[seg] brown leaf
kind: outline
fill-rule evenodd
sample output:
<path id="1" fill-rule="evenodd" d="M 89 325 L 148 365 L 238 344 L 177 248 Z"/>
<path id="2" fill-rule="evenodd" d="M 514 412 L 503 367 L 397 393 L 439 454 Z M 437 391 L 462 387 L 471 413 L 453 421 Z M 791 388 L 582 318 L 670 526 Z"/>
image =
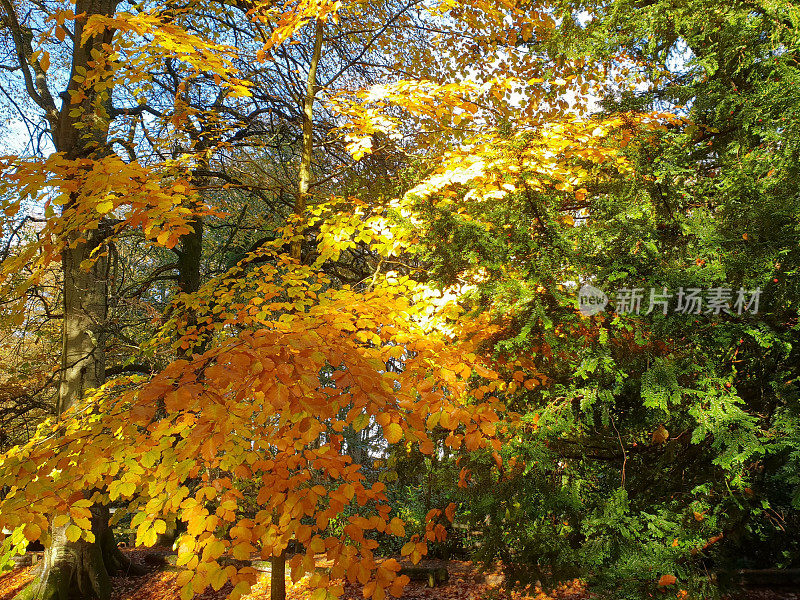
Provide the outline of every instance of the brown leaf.
<path id="1" fill-rule="evenodd" d="M 665 442 L 669 439 L 669 433 L 662 423 L 652 434 L 652 444 L 661 444 Z"/>
<path id="2" fill-rule="evenodd" d="M 661 576 L 658 583 L 659 587 L 663 587 L 672 585 L 676 583 L 677 579 L 674 575 L 670 574 L 666 574 Z"/>

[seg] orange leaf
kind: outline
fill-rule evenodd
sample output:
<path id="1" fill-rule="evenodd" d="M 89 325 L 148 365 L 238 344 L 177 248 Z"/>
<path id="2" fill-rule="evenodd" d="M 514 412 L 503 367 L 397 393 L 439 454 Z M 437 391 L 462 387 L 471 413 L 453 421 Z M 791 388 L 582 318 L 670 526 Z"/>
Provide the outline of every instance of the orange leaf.
<path id="1" fill-rule="evenodd" d="M 661 576 L 658 583 L 659 587 L 669 586 L 676 583 L 677 579 L 674 575 L 670 574 L 666 574 Z"/>
<path id="2" fill-rule="evenodd" d="M 446 508 L 445 511 L 445 515 L 447 519 L 451 522 L 453 523 L 456 506 L 454 503 L 450 503 Z"/>
<path id="3" fill-rule="evenodd" d="M 26 538 L 30 541 L 35 541 L 40 537 L 42 532 L 40 527 L 37 524 L 30 523 L 25 526 L 24 530 L 24 534 Z"/>

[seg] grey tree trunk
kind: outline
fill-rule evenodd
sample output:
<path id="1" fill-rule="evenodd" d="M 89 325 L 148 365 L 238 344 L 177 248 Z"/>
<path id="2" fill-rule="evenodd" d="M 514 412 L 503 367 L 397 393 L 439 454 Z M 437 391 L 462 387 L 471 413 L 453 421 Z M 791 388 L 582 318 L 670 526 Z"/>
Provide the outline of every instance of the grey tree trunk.
<path id="1" fill-rule="evenodd" d="M 102 255 L 103 231 L 96 230 L 71 235 L 76 246 L 64 250 L 62 257 L 64 312 L 62 342 L 61 377 L 58 396 L 58 411 L 63 412 L 79 402 L 87 390 L 99 387 L 105 381 L 105 326 L 107 314 L 107 260 L 101 255 L 88 270 L 80 264 L 94 253 Z M 97 505 L 92 508 L 92 529 L 96 541 L 92 543 L 82 540 L 72 542 L 67 539 L 65 533 L 69 523 L 50 530 L 51 541 L 46 548 L 40 571 L 32 584 L 21 593 L 20 598 L 34 600 L 66 600 L 70 598 L 95 598 L 107 600 L 111 593 L 110 576 L 122 572 L 138 572 L 117 547 L 109 524 L 108 507 Z"/>
<path id="2" fill-rule="evenodd" d="M 61 378 L 58 397 L 58 411 L 63 412 L 78 402 L 87 390 L 101 386 L 105 379 L 105 325 L 107 313 L 107 260 L 103 257 L 98 258 L 88 270 L 80 265 L 96 250 L 102 250 L 103 240 L 102 230 L 72 234 L 75 246 L 64 250 L 62 257 L 64 308 L 62 343 Z M 91 543 L 81 539 L 74 542 L 68 540 L 65 533 L 69 523 L 57 528 L 51 527 L 49 544 L 46 548 L 39 572 L 33 583 L 20 594 L 20 600 L 66 600 L 70 598 L 97 598 L 107 600 L 111 593 L 110 576 L 119 573 L 141 572 L 117 548 L 110 525 L 108 507 L 97 505 L 92 508 L 92 529 L 96 541 Z"/>
<path id="3" fill-rule="evenodd" d="M 81 267 L 82 261 L 89 259 L 93 251 L 100 250 L 103 242 L 101 231 L 92 231 L 84 233 L 74 233 L 70 237 L 77 245 L 73 248 L 65 248 L 62 255 L 64 318 L 62 338 L 61 375 L 58 398 L 58 412 L 63 413 L 82 398 L 86 390 L 99 387 L 105 380 L 105 326 L 107 314 L 107 261 L 105 257 L 98 258 L 87 271 Z"/>
<path id="4" fill-rule="evenodd" d="M 42 110 L 49 124 L 54 148 L 68 159 L 100 158 L 110 152 L 108 145 L 110 90 L 83 89 L 84 96 L 77 104 L 70 101 L 71 93 L 82 89 L 82 74 L 91 67 L 92 53 L 107 55 L 115 31 L 108 29 L 83 40 L 84 24 L 94 15 L 110 17 L 115 14 L 118 0 L 75 0 L 74 13 L 85 16 L 74 21 L 71 72 L 67 86 L 58 105 L 48 86 L 47 72 L 33 54 L 30 29 L 24 18 L 45 18 L 44 13 L 31 17 L 27 11 L 44 10 L 43 5 L 22 10 L 13 4 L 13 0 L 0 0 L 4 22 L 8 24 L 27 93 Z M 107 261 L 102 250 L 105 243 L 105 226 L 102 222 L 97 229 L 68 233 L 62 256 L 63 293 L 63 323 L 61 369 L 57 403 L 59 414 L 78 403 L 88 390 L 103 385 L 105 378 L 104 343 L 107 313 Z M 131 564 L 117 548 L 109 524 L 108 508 L 95 505 L 92 509 L 92 528 L 96 541 L 92 543 L 81 540 L 70 542 L 65 535 L 69 523 L 59 528 L 52 527 L 42 563 L 34 582 L 19 594 L 20 598 L 39 600 L 78 598 L 96 598 L 107 600 L 111 594 L 110 575 L 131 569 Z M 87 268 L 81 264 L 91 257 L 95 262 Z M 64 208 L 68 211 L 75 202 L 73 198 Z"/>
<path id="5" fill-rule="evenodd" d="M 62 344 L 61 378 L 58 397 L 58 411 L 63 412 L 79 401 L 87 390 L 101 386 L 105 379 L 105 325 L 107 313 L 107 262 L 104 257 L 98 258 L 88 270 L 80 264 L 103 245 L 103 233 L 97 231 L 73 234 L 75 248 L 66 248 L 61 256 L 64 281 L 64 318 Z M 96 541 L 92 543 L 82 540 L 70 542 L 65 535 L 69 523 L 57 528 L 51 527 L 49 544 L 46 548 L 40 571 L 32 584 L 21 593 L 20 598 L 35 600 L 66 600 L 74 597 L 108 599 L 111 593 L 110 575 L 131 571 L 132 565 L 117 547 L 109 524 L 108 507 L 97 505 L 92 508 L 92 529 Z"/>

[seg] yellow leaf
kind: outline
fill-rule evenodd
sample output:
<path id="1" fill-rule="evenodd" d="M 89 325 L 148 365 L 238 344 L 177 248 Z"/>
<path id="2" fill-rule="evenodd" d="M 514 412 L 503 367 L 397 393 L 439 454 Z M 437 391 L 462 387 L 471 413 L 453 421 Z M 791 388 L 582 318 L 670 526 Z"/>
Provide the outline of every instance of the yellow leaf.
<path id="1" fill-rule="evenodd" d="M 194 575 L 192 571 L 185 570 L 178 574 L 177 580 L 176 582 L 179 587 L 183 587 L 187 585 L 192 579 Z"/>
<path id="2" fill-rule="evenodd" d="M 239 544 L 234 547 L 232 553 L 234 558 L 238 560 L 245 560 L 249 559 L 251 554 L 254 550 L 253 546 L 249 542 L 244 542 Z"/>
<path id="3" fill-rule="evenodd" d="M 369 415 L 365 413 L 361 413 L 357 416 L 356 416 L 352 423 L 353 428 L 357 431 L 363 430 L 369 423 Z"/>
<path id="4" fill-rule="evenodd" d="M 391 521 L 388 528 L 391 533 L 396 536 L 401 537 L 405 535 L 405 531 L 403 522 L 399 518 L 395 517 Z"/>
<path id="5" fill-rule="evenodd" d="M 388 443 L 393 444 L 399 442 L 402 437 L 403 433 L 402 429 L 399 424 L 391 423 L 384 428 L 384 432 L 386 439 Z"/>
<path id="6" fill-rule="evenodd" d="M 661 444 L 665 442 L 669 439 L 669 433 L 662 423 L 653 433 L 652 436 L 652 443 L 657 444 Z"/>
<path id="7" fill-rule="evenodd" d="M 434 429 L 439 422 L 442 413 L 436 412 L 429 415 L 426 421 L 426 429 L 430 430 Z"/>
<path id="8" fill-rule="evenodd" d="M 232 600 L 239 600 L 242 596 L 250 593 L 251 589 L 251 585 L 246 581 L 240 581 L 234 588 L 229 597 Z"/>
<path id="9" fill-rule="evenodd" d="M 312 593 L 311 600 L 326 600 L 328 597 L 328 591 L 323 588 L 318 588 Z"/>
<path id="10" fill-rule="evenodd" d="M 56 516 L 53 520 L 53 526 L 57 528 L 61 527 L 65 525 L 70 521 L 70 516 L 62 514 Z"/>
<path id="11" fill-rule="evenodd" d="M 157 534 L 154 529 L 148 529 L 141 537 L 142 544 L 148 547 L 151 547 L 155 545 L 157 541 Z"/>
<path id="12" fill-rule="evenodd" d="M 218 568 L 211 571 L 209 577 L 209 581 L 212 587 L 216 591 L 218 591 L 224 586 L 228 579 L 226 572 L 222 569 Z"/>
<path id="13" fill-rule="evenodd" d="M 225 549 L 224 543 L 220 540 L 214 540 L 208 544 L 204 552 L 203 557 L 204 561 L 209 560 L 214 560 L 220 557 L 224 553 Z"/>
<path id="14" fill-rule="evenodd" d="M 65 533 L 67 538 L 71 542 L 76 542 L 80 538 L 82 530 L 74 524 L 68 527 Z"/>
<path id="15" fill-rule="evenodd" d="M 308 547 L 312 552 L 317 553 L 321 553 L 325 551 L 325 546 L 324 542 L 320 536 L 314 536 L 314 537 L 309 544 Z"/>

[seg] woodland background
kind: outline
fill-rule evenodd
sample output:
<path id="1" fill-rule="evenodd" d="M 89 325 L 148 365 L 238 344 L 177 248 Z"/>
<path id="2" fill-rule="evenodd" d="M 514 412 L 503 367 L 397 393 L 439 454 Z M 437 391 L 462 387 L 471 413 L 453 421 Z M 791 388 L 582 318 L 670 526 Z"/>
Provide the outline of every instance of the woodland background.
<path id="1" fill-rule="evenodd" d="M 592 590 L 616 598 L 713 597 L 725 590 L 725 574 L 742 568 L 800 567 L 800 441 L 798 391 L 798 260 L 800 228 L 800 9 L 785 0 L 564 0 L 370 1 L 154 0 L 0 0 L 0 205 L 0 567 L 36 539 L 47 547 L 41 571 L 23 598 L 110 597 L 112 574 L 131 568 L 110 529 L 134 530 L 137 544 L 151 546 L 170 531 L 176 539 L 182 599 L 229 584 L 234 599 L 250 591 L 256 573 L 242 561 L 257 557 L 297 579 L 307 574 L 316 599 L 338 596 L 344 579 L 375 600 L 400 593 L 405 580 L 391 555 L 501 561 L 512 584 L 586 578 Z M 629 314 L 613 304 L 592 317 L 578 312 L 577 289 L 585 283 L 613 289 L 761 289 L 759 311 Z M 315 569 L 324 553 L 332 568 Z"/>

